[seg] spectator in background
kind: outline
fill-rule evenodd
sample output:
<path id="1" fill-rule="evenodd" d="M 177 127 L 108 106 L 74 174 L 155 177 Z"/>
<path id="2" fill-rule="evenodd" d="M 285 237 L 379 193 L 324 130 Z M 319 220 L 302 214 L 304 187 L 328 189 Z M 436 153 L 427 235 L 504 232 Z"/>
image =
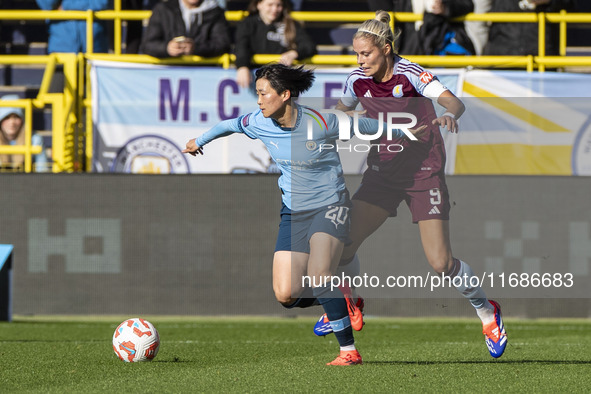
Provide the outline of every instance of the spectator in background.
<path id="1" fill-rule="evenodd" d="M 61 52 L 72 53 L 87 52 L 86 31 L 86 21 L 82 20 L 48 20 L 49 28 L 48 53 Z M 84 11 L 89 10 L 96 11 L 112 9 L 112 0 L 35 0 L 41 10 L 61 10 L 65 11 L 76 10 Z M 93 24 L 93 52 L 98 53 L 103 53 L 108 52 L 108 40 L 106 29 L 105 21 L 95 21 Z"/>
<path id="2" fill-rule="evenodd" d="M 538 55 L 538 23 L 493 23 L 490 28 L 488 41 L 484 51 L 484 55 Z M 575 7 L 575 0 L 493 0 L 492 12 L 559 12 L 560 10 L 573 11 Z M 546 24 L 546 56 L 559 55 L 559 25 L 555 23 Z"/>
<path id="3" fill-rule="evenodd" d="M 395 26 L 397 34 L 397 39 L 395 43 L 397 53 L 404 55 L 405 54 L 411 54 L 407 51 L 409 47 L 408 43 L 412 42 L 416 43 L 416 34 L 415 23 L 411 22 L 395 22 Z M 376 11 L 383 10 L 389 12 L 413 12 L 412 0 L 369 0 L 367 1 L 370 11 Z"/>
<path id="4" fill-rule="evenodd" d="M 0 145 L 10 145 L 25 146 L 24 120 L 23 108 L 0 107 Z M 0 154 L 0 167 L 4 169 L 16 170 L 18 169 L 23 170 L 25 157 L 21 154 Z M 45 169 L 47 162 L 46 154 L 43 152 L 40 154 L 32 156 L 35 167 L 41 170 Z M 37 134 L 32 134 L 32 146 L 43 146 L 42 137 Z M 17 100 L 20 98 L 16 95 L 6 95 L 1 98 L 3 100 Z"/>
<path id="5" fill-rule="evenodd" d="M 221 55 L 230 51 L 231 42 L 228 23 L 225 17 L 224 10 L 219 7 L 216 0 L 163 0 L 154 7 L 142 44 L 142 53 L 161 58 L 188 55 L 196 55 L 206 57 L 213 57 Z"/>
<path id="6" fill-rule="evenodd" d="M 417 54 L 430 55 L 475 55 L 475 50 L 473 44 L 467 34 L 463 22 L 453 22 L 452 19 L 473 12 L 474 6 L 472 0 L 423 0 L 424 9 L 423 18 L 423 22 L 418 32 Z"/>
<path id="7" fill-rule="evenodd" d="M 474 46 L 476 56 L 477 55 L 482 55 L 483 50 L 488 40 L 488 38 L 490 23 L 483 21 L 465 21 L 464 23 L 465 29 Z M 481 14 L 485 14 L 491 11 L 493 0 L 473 0 L 474 6 L 474 13 Z"/>
<path id="8" fill-rule="evenodd" d="M 248 7 L 249 16 L 243 20 L 237 25 L 235 43 L 235 48 L 237 75 L 236 79 L 239 86 L 245 88 L 249 86 L 252 80 L 250 69 L 252 66 L 251 59 L 254 54 L 281 54 L 280 63 L 288 66 L 293 64 L 295 60 L 304 59 L 316 54 L 316 46 L 300 24 L 293 20 L 290 15 L 290 5 L 289 0 L 251 0 Z"/>
<path id="9" fill-rule="evenodd" d="M 404 23 L 396 24 L 400 31 L 400 35 L 397 45 L 399 53 L 403 55 L 470 55 L 475 54 L 474 46 L 468 35 L 462 22 L 452 22 L 452 19 L 473 12 L 475 6 L 471 0 L 368 0 L 369 7 L 373 11 L 381 10 L 399 12 L 412 12 L 416 14 L 423 14 L 423 20 L 412 23 Z M 389 8 L 377 8 L 386 6 Z"/>
<path id="10" fill-rule="evenodd" d="M 143 21 L 140 20 L 126 21 L 127 30 L 126 28 L 125 49 L 125 53 L 130 54 L 137 54 L 140 48 L 143 32 Z M 122 0 L 122 10 L 132 10 L 136 11 L 145 10 L 152 10 L 158 0 Z"/>

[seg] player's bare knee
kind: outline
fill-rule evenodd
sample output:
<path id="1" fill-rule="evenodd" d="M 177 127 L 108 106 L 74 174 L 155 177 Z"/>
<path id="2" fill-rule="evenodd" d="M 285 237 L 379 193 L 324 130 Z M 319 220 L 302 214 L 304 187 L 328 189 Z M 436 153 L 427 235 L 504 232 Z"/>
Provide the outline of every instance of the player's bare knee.
<path id="1" fill-rule="evenodd" d="M 284 307 L 290 309 L 288 308 L 292 308 L 294 304 L 298 299 L 296 298 L 286 297 L 288 298 L 278 299 L 277 299 L 280 304 Z"/>
<path id="2" fill-rule="evenodd" d="M 293 299 L 291 293 L 288 289 L 275 289 L 275 294 L 276 300 L 280 303 L 284 305 L 288 305 L 292 303 L 293 303 Z"/>
<path id="3" fill-rule="evenodd" d="M 433 258 L 429 259 L 429 263 L 433 269 L 437 274 L 444 274 L 449 276 L 453 270 L 453 259 L 449 258 L 440 257 L 438 258 Z"/>

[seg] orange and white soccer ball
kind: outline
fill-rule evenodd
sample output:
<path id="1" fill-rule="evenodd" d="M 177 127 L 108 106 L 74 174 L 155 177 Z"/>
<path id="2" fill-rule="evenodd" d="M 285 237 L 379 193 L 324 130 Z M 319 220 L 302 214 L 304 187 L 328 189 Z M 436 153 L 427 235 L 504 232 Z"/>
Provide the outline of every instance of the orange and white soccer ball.
<path id="1" fill-rule="evenodd" d="M 134 362 L 151 361 L 158 353 L 160 342 L 159 334 L 155 327 L 148 321 L 140 318 L 133 318 L 124 321 L 117 327 L 114 333 L 112 342 L 115 354 L 122 360 L 126 362 Z"/>

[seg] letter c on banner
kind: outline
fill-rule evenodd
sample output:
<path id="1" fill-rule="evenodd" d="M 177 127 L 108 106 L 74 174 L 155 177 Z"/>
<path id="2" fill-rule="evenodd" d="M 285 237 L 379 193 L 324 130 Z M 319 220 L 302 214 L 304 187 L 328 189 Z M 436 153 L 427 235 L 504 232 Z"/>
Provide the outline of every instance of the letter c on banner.
<path id="1" fill-rule="evenodd" d="M 232 88 L 232 93 L 237 94 L 239 93 L 239 88 L 235 80 L 229 79 L 225 79 L 220 82 L 218 90 L 218 115 L 221 120 L 225 120 L 234 118 L 238 117 L 239 113 L 239 107 L 234 106 L 229 109 L 232 111 L 228 114 L 226 114 L 225 109 L 225 91 L 226 87 Z"/>

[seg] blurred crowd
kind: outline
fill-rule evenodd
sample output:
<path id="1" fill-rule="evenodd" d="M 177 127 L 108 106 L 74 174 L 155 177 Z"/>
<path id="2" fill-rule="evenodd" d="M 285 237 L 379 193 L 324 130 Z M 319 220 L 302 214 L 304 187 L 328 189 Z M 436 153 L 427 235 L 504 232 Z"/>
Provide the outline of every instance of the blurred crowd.
<path id="1" fill-rule="evenodd" d="M 538 55 L 538 25 L 533 23 L 456 22 L 454 18 L 471 13 L 509 13 L 576 11 L 576 0 L 338 0 L 332 1 L 300 0 L 122 0 L 122 8 L 126 10 L 154 10 L 149 22 L 131 21 L 126 22 L 125 52 L 148 54 L 159 58 L 187 55 L 213 57 L 230 52 L 236 55 L 239 80 L 243 86 L 249 82 L 246 71 L 251 66 L 250 57 L 256 53 L 281 54 L 281 63 L 290 64 L 295 60 L 308 57 L 316 53 L 317 39 L 306 32 L 306 28 L 291 17 L 291 11 L 375 11 L 380 10 L 421 14 L 422 21 L 395 24 L 400 33 L 397 45 L 399 54 L 406 55 Z M 83 52 L 87 51 L 85 21 L 67 20 L 47 21 L 47 52 Z M 41 10 L 105 10 L 113 8 L 113 0 L 32 0 Z M 108 52 L 111 44 L 112 22 L 96 20 L 94 24 L 94 52 Z M 558 24 L 548 24 L 546 30 L 546 55 L 558 55 Z M 225 17 L 225 10 L 246 10 L 250 15 L 238 23 L 230 24 Z M 3 9 L 17 8 L 28 0 L 0 0 Z M 2 34 L 5 41 L 8 35 Z"/>

